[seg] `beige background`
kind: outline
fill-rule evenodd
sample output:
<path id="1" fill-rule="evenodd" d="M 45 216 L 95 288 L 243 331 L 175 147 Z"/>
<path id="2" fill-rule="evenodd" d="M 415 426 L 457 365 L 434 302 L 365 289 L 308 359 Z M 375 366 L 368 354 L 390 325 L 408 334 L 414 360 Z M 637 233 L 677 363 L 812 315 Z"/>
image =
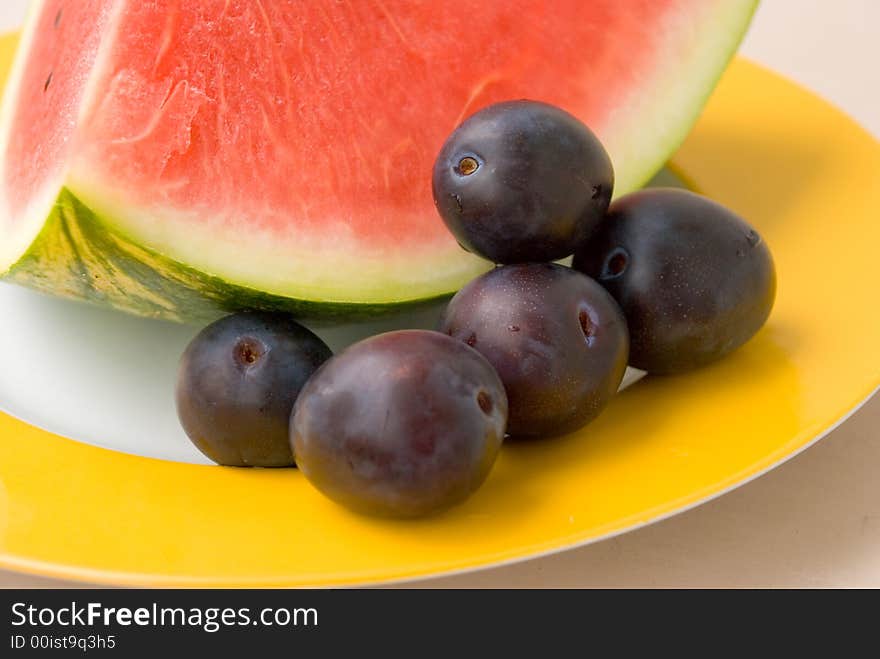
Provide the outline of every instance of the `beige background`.
<path id="1" fill-rule="evenodd" d="M 414 586 L 453 587 L 555 587 L 627 586 L 704 587 L 794 586 L 880 587 L 880 399 L 878 395 L 835 431 L 813 447 L 776 470 L 708 504 L 655 525 L 593 545 L 505 567 L 421 582 Z M 741 52 L 789 76 L 828 97 L 880 138 L 880 0 L 764 0 Z M 75 584 L 0 571 L 0 586 L 66 586 Z M 20 0 L 2 0 L 0 27 L 14 25 L 21 13 Z M 860 282 L 874 296 L 870 282 Z"/>

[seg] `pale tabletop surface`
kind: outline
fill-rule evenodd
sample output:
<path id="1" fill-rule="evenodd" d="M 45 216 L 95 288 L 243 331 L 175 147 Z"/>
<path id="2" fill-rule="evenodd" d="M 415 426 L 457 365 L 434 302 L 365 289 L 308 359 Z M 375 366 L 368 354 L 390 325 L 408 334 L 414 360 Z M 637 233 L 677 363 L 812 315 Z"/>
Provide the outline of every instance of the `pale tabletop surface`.
<path id="1" fill-rule="evenodd" d="M 508 566 L 420 582 L 412 586 L 451 587 L 738 587 L 765 586 L 810 587 L 880 587 L 880 394 L 836 430 L 808 450 L 763 477 L 698 508 L 640 530 L 582 548 Z M 880 49 L 880 3 L 876 0 L 763 0 L 741 53 L 793 78 L 844 109 L 880 138 Z M 0 571 L 0 587 L 60 587 L 80 585 Z M 16 25 L 28 0 L 4 0 L 0 5 L 0 29 Z"/>

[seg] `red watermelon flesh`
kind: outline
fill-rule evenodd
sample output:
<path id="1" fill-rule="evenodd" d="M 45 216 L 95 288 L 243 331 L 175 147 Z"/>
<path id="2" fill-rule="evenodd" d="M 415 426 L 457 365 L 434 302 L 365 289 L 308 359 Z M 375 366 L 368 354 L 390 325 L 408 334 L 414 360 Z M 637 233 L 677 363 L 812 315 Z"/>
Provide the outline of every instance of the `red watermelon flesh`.
<path id="1" fill-rule="evenodd" d="M 460 250 L 434 211 L 429 180 L 433 159 L 448 133 L 470 113 L 501 99 L 530 98 L 557 104 L 587 122 L 605 143 L 615 164 L 618 194 L 635 188 L 652 175 L 681 141 L 743 33 L 755 3 L 744 0 L 461 0 L 455 3 L 411 0 L 304 2 L 300 0 L 46 0 L 36 3 L 6 95 L 1 126 L 0 272 L 23 283 L 148 314 L 185 319 L 236 306 L 289 307 L 320 315 L 361 308 L 365 311 L 450 293 L 487 265 Z M 77 279 L 84 274 L 93 281 L 86 288 Z"/>

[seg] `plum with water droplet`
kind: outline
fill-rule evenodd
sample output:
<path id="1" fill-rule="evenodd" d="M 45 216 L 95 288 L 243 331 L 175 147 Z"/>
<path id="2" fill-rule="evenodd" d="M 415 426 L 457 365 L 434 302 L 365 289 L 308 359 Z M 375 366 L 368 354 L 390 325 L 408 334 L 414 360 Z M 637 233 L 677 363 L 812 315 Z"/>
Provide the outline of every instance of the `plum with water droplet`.
<path id="1" fill-rule="evenodd" d="M 300 470 L 315 487 L 333 500 L 359 513 L 395 517 L 414 517 L 435 513 L 466 500 L 484 481 L 494 463 L 503 440 L 507 416 L 507 400 L 502 384 L 492 366 L 475 350 L 438 332 L 423 330 L 402 330 L 381 334 L 355 344 L 327 362 L 305 386 L 295 406 L 291 427 L 291 440 Z"/>
<path id="2" fill-rule="evenodd" d="M 613 192 L 614 176 L 611 160 L 598 138 L 577 118 L 557 107 L 536 101 L 521 100 L 498 103 L 473 114 L 451 134 L 438 155 L 433 170 L 433 194 L 438 212 L 463 248 L 496 263 L 511 263 L 553 261 L 571 255 L 578 244 L 588 237 L 607 209 Z"/>
<path id="3" fill-rule="evenodd" d="M 573 267 L 598 280 L 620 304 L 628 322 L 631 338 L 630 365 L 657 374 L 671 374 L 687 371 L 716 361 L 744 344 L 765 324 L 774 303 L 776 287 L 775 269 L 770 251 L 758 232 L 735 213 L 714 201 L 688 191 L 658 188 L 636 192 L 616 200 L 595 234 L 576 252 Z"/>
<path id="4" fill-rule="evenodd" d="M 450 302 L 441 320 L 440 330 L 464 342 L 483 354 L 497 370 L 506 390 L 509 403 L 508 433 L 514 437 L 537 437 L 557 435 L 578 429 L 596 417 L 619 388 L 627 366 L 628 342 L 626 323 L 616 303 L 601 286 L 581 273 L 557 264 L 520 264 L 499 267 L 470 282 Z"/>
<path id="5" fill-rule="evenodd" d="M 189 344 L 180 362 L 176 392 L 178 416 L 187 435 L 198 449 L 215 463 L 230 466 L 281 467 L 294 465 L 289 439 L 289 423 L 294 402 L 306 381 L 332 353 L 323 341 L 287 314 L 246 312 L 227 316 L 206 327 Z"/>

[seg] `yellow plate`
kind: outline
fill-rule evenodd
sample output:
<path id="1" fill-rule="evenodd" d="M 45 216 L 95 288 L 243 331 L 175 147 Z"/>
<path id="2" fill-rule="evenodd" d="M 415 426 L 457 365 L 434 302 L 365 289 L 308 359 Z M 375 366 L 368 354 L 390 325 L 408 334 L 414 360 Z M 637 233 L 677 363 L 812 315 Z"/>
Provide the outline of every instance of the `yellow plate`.
<path id="1" fill-rule="evenodd" d="M 600 419 L 577 435 L 551 441 L 507 445 L 487 484 L 467 504 L 442 516 L 417 522 L 380 521 L 351 515 L 318 495 L 296 471 L 226 469 L 142 458 L 80 444 L 0 414 L 0 565 L 21 571 L 98 582 L 149 585 L 324 585 L 361 584 L 431 575 L 529 557 L 596 540 L 678 512 L 741 484 L 798 452 L 835 425 L 880 385 L 880 306 L 873 288 L 880 280 L 880 145 L 851 121 L 818 98 L 758 66 L 739 60 L 731 66 L 690 137 L 673 159 L 673 167 L 694 188 L 737 210 L 757 226 L 775 253 L 779 280 L 778 300 L 768 326 L 742 350 L 722 363 L 685 377 L 646 379 L 618 397 Z M 0 61 L 7 62 L 11 41 L 0 42 Z"/>

